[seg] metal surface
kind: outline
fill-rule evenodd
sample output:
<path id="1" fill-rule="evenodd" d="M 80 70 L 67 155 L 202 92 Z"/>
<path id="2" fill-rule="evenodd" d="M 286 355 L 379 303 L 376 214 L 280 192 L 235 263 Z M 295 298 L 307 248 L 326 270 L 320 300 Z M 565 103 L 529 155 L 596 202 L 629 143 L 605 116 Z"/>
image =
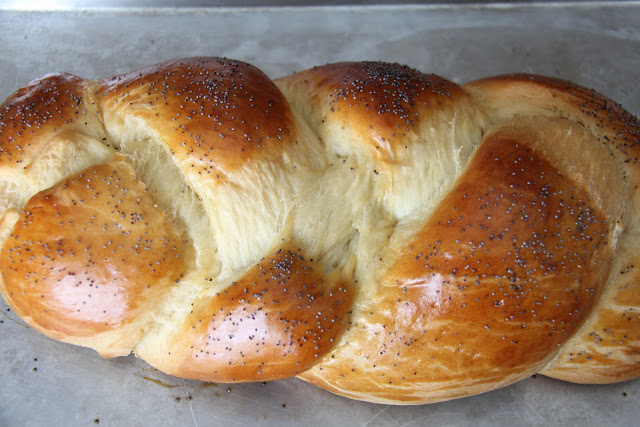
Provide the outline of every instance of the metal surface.
<path id="1" fill-rule="evenodd" d="M 510 3 L 532 3 L 527 0 L 501 0 L 497 1 L 485 0 L 358 0 L 34 0 L 30 1 L 18 0 L 0 0 L 0 9 L 33 10 L 67 10 L 90 9 L 139 8 L 189 8 L 240 7 L 258 7 L 313 6 L 396 5 L 453 4 Z M 570 2 L 570 0 L 554 0 L 558 2 Z M 582 0 L 586 2 L 596 2 L 599 0 Z M 544 2 L 549 2 L 549 0 L 538 0 Z M 628 0 L 616 0 L 620 1 L 630 1 Z"/>
<path id="2" fill-rule="evenodd" d="M 90 78 L 111 75 L 172 58 L 199 55 L 219 55 L 252 62 L 274 77 L 315 65 L 342 60 L 376 59 L 400 62 L 462 82 L 489 75 L 521 71 L 561 77 L 595 89 L 616 100 L 636 115 L 640 114 L 640 86 L 637 73 L 640 67 L 640 2 L 598 3 L 475 6 L 471 5 L 228 9 L 154 9 L 39 12 L 0 10 L 0 95 L 2 99 L 35 77 L 54 71 L 66 71 Z M 276 425 L 422 425 L 426 424 L 521 425 L 615 425 L 636 424 L 640 414 L 640 381 L 601 386 L 573 385 L 538 376 L 485 395 L 432 405 L 401 407 L 372 404 L 343 399 L 295 379 L 264 384 L 214 385 L 164 376 L 133 356 L 105 361 L 93 351 L 55 342 L 28 328 L 0 301 L 0 425 L 88 425 L 98 421 L 100 425 L 204 425 L 261 423 Z"/>

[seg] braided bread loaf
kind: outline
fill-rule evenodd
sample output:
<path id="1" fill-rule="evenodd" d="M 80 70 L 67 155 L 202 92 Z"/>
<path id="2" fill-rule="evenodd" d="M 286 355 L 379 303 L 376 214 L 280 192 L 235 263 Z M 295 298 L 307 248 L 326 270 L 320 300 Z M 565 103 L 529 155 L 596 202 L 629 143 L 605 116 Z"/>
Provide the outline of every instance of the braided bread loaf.
<path id="1" fill-rule="evenodd" d="M 574 382 L 607 383 L 640 377 L 640 194 L 640 126 L 638 120 L 615 103 L 594 92 L 563 81 L 531 75 L 509 75 L 461 85 L 393 63 L 343 63 L 317 67 L 273 81 L 250 64 L 218 58 L 193 58 L 167 62 L 109 79 L 87 81 L 69 74 L 51 74 L 34 81 L 8 98 L 0 111 L 1 230 L 0 289 L 8 304 L 31 326 L 54 339 L 94 348 L 106 358 L 134 353 L 164 372 L 181 377 L 220 382 L 266 381 L 296 376 L 338 394 L 362 400 L 391 403 L 425 403 L 467 396 L 501 387 L 537 373 Z"/>

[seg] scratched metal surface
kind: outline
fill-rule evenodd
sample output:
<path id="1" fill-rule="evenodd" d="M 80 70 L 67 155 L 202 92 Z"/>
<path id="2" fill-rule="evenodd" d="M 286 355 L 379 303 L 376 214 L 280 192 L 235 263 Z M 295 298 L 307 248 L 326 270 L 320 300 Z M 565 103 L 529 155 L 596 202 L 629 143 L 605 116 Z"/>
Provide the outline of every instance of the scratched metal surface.
<path id="1" fill-rule="evenodd" d="M 640 66 L 640 3 L 601 3 L 482 6 L 469 5 L 239 9 L 128 9 L 39 12 L 0 10 L 0 99 L 37 76 L 53 71 L 65 71 L 95 79 L 175 57 L 199 55 L 219 55 L 249 61 L 274 77 L 319 64 L 343 60 L 377 59 L 400 62 L 462 82 L 489 75 L 517 71 L 533 72 L 569 79 L 596 89 L 621 103 L 637 116 L 640 112 L 640 89 L 637 72 Z M 569 424 L 606 425 L 635 424 L 640 417 L 640 381 L 604 386 L 573 385 L 538 376 L 485 395 L 432 405 L 401 407 L 364 403 L 341 398 L 294 379 L 264 384 L 215 385 L 168 377 L 131 356 L 112 360 L 101 359 L 94 351 L 55 342 L 29 329 L 0 299 L 0 425 L 150 425 L 201 425 L 262 423 L 269 425 L 430 425 L 565 425 Z"/>

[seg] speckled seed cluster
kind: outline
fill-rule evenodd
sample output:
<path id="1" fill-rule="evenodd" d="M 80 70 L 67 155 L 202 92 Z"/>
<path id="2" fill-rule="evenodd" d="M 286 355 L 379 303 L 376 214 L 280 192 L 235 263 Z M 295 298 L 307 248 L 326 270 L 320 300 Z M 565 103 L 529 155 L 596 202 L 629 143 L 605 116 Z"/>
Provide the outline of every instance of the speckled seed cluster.
<path id="1" fill-rule="evenodd" d="M 16 165 L 27 167 L 34 151 L 40 148 L 31 141 L 31 135 L 35 135 L 42 129 L 55 131 L 56 126 L 61 127 L 76 122 L 86 114 L 83 103 L 83 91 L 84 81 L 78 77 L 64 74 L 50 76 L 34 81 L 28 86 L 19 90 L 3 104 L 0 113 L 0 136 L 2 143 L 0 147 L 0 164 L 4 169 Z M 38 134 L 38 139 L 43 136 Z"/>
<path id="2" fill-rule="evenodd" d="M 328 120 L 340 122 L 343 129 L 348 126 L 360 139 L 360 143 L 374 150 L 375 155 L 388 159 L 394 157 L 394 152 L 408 149 L 407 140 L 413 142 L 416 130 L 423 120 L 429 120 L 438 115 L 440 109 L 444 111 L 458 100 L 467 96 L 459 85 L 433 74 L 427 75 L 402 65 L 377 62 L 363 62 L 361 63 L 343 63 L 328 65 L 305 71 L 297 80 L 303 80 L 305 86 L 310 87 L 305 95 L 317 102 L 319 107 L 326 110 Z"/>

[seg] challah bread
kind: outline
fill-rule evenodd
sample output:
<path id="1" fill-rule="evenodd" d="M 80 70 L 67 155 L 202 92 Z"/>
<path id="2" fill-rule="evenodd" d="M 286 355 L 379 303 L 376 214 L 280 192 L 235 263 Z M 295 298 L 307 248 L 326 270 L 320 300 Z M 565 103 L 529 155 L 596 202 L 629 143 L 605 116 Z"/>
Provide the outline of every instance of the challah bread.
<path id="1" fill-rule="evenodd" d="M 181 377 L 218 382 L 268 381 L 296 376 L 338 394 L 362 400 L 398 404 L 418 404 L 463 397 L 496 389 L 537 373 L 576 382 L 607 383 L 640 377 L 640 266 L 639 121 L 620 106 L 594 92 L 563 81 L 527 74 L 495 77 L 461 85 L 396 64 L 365 62 L 324 65 L 272 81 L 250 64 L 219 58 L 191 58 L 167 62 L 109 79 L 90 81 L 66 74 L 53 74 L 34 81 L 5 101 L 0 112 L 1 231 L 0 288 L 6 301 L 30 326 L 55 339 L 94 348 L 107 358 L 134 353 L 164 372 Z"/>

